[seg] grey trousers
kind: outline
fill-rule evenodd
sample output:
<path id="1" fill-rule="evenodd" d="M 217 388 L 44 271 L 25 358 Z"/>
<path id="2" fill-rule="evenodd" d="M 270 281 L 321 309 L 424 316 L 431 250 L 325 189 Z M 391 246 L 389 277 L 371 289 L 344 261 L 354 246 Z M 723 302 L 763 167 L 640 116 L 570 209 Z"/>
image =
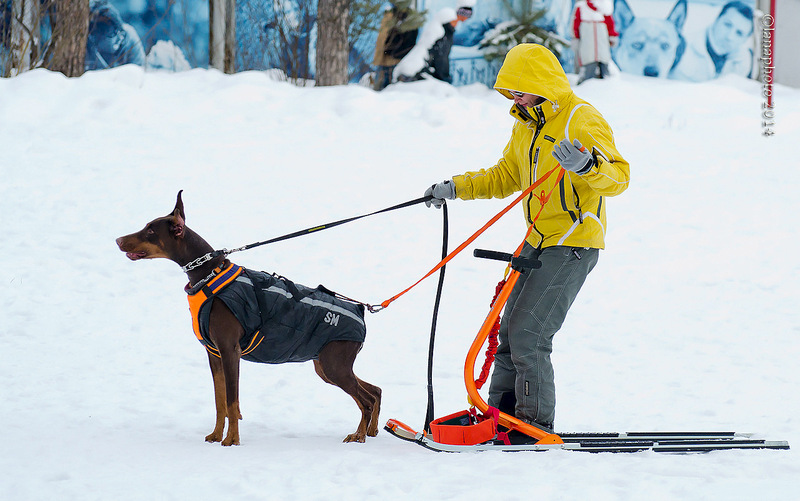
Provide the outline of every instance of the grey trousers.
<path id="1" fill-rule="evenodd" d="M 604 63 L 598 62 L 593 62 L 581 67 L 580 73 L 580 77 L 578 83 L 579 84 L 586 80 L 593 78 L 598 78 L 602 79 L 608 77 L 609 75 L 608 65 Z"/>
<path id="2" fill-rule="evenodd" d="M 599 255 L 599 249 L 556 246 L 538 250 L 526 243 L 521 253 L 524 257 L 537 257 L 543 263 L 540 269 L 526 271 L 518 280 L 505 306 L 499 332 L 499 344 L 490 385 L 488 404 L 509 413 L 509 400 L 514 406 L 514 416 L 531 424 L 539 424 L 552 429 L 555 415 L 555 388 L 553 367 L 550 359 L 553 337 L 562 325 L 567 313 L 588 275 L 597 263 Z"/>

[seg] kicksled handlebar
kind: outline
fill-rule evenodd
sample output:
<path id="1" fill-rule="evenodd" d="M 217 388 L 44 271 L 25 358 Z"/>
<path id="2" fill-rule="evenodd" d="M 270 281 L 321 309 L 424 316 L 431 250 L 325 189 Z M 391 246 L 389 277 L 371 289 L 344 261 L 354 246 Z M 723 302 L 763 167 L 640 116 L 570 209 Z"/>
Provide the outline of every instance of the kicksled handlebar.
<path id="1" fill-rule="evenodd" d="M 510 263 L 512 269 L 523 272 L 527 269 L 539 269 L 543 264 L 537 258 L 515 257 L 513 254 L 496 251 L 481 249 L 475 249 L 473 252 L 474 257 L 502 261 Z"/>

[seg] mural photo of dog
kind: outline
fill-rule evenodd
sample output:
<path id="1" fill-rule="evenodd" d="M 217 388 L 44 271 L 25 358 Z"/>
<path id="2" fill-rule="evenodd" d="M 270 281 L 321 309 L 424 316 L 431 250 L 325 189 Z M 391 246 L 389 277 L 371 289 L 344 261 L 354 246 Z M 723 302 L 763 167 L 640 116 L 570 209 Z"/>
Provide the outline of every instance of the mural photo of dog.
<path id="1" fill-rule="evenodd" d="M 660 78 L 667 78 L 672 70 L 679 62 L 685 50 L 686 44 L 682 32 L 687 16 L 687 0 L 678 0 L 667 17 L 663 19 L 651 17 L 636 17 L 626 0 L 615 0 L 614 19 L 620 35 L 618 43 L 612 49 L 612 57 L 620 70 L 627 73 Z"/>

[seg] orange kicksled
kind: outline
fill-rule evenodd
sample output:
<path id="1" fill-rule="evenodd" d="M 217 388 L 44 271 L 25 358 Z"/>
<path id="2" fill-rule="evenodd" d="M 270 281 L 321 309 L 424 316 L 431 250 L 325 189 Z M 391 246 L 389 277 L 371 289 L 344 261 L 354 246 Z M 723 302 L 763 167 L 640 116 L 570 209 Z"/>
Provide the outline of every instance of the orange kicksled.
<path id="1" fill-rule="evenodd" d="M 519 271 L 513 270 L 495 299 L 493 306 L 471 346 L 465 361 L 464 374 L 469 401 L 474 406 L 470 409 L 457 412 L 431 421 L 429 425 L 430 431 L 419 433 L 401 421 L 390 419 L 386 425 L 386 429 L 398 437 L 410 440 L 417 440 L 422 436 L 437 443 L 458 446 L 470 446 L 495 441 L 509 446 L 507 434 L 497 429 L 501 426 L 509 430 L 516 430 L 535 439 L 535 444 L 563 444 L 561 437 L 532 426 L 502 412 L 486 403 L 478 392 L 481 382 L 476 382 L 474 375 L 477 357 L 490 334 L 495 330 L 501 312 L 519 276 Z"/>

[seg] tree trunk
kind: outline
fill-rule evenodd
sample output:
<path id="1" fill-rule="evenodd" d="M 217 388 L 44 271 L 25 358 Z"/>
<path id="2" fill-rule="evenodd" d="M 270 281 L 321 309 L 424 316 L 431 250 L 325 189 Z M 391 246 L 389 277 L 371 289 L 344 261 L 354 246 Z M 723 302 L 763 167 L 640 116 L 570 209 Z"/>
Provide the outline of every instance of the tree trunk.
<path id="1" fill-rule="evenodd" d="M 235 23 L 236 19 L 235 8 L 236 0 L 209 0 L 209 66 L 229 74 L 235 73 L 236 35 Z"/>
<path id="2" fill-rule="evenodd" d="M 236 38 L 236 0 L 226 0 L 225 15 L 225 40 L 224 63 L 224 69 L 225 73 L 231 74 L 235 73 Z"/>
<path id="3" fill-rule="evenodd" d="M 349 25 L 349 14 L 350 0 L 319 0 L 318 5 L 317 29 L 316 64 L 316 86 L 345 85 L 348 81 L 348 65 L 349 47 L 347 30 Z"/>
<path id="4" fill-rule="evenodd" d="M 78 77 L 84 73 L 84 68 L 88 34 L 90 12 L 89 5 L 89 0 L 55 0 L 55 17 L 53 21 L 52 44 L 52 58 L 49 64 L 48 69 L 61 72 L 68 77 Z"/>
<path id="5" fill-rule="evenodd" d="M 225 35 L 225 9 L 227 0 L 209 0 L 209 67 L 224 71 Z"/>
<path id="6" fill-rule="evenodd" d="M 36 62 L 38 55 L 40 13 L 38 0 L 13 0 L 11 22 L 11 66 L 9 74 L 14 75 L 30 69 Z"/>

